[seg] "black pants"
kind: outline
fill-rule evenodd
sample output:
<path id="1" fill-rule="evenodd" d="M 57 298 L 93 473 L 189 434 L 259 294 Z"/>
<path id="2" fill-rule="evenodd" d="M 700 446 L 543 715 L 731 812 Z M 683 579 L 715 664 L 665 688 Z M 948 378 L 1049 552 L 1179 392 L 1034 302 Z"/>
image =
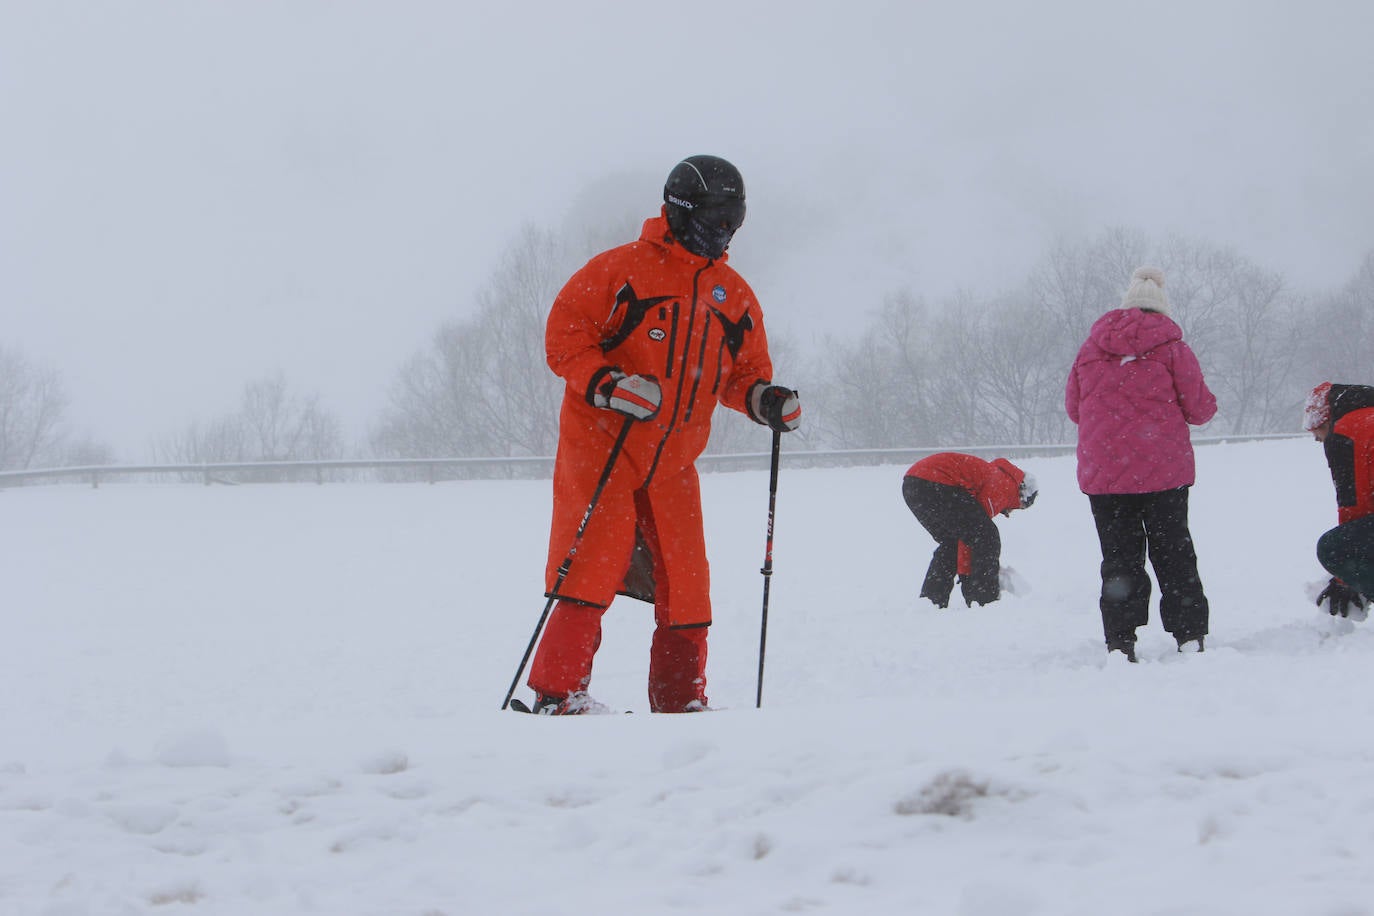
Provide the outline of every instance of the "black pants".
<path id="1" fill-rule="evenodd" d="M 1107 642 L 1134 641 L 1136 628 L 1147 624 L 1151 587 L 1150 579 L 1144 568 L 1147 552 L 1161 591 L 1160 614 L 1162 624 L 1180 643 L 1208 634 L 1209 607 L 1198 573 L 1195 552 L 1188 525 L 1188 487 L 1144 494 L 1088 495 L 1102 550 L 1100 610 Z"/>
<path id="2" fill-rule="evenodd" d="M 935 483 L 916 477 L 904 477 L 903 498 L 918 521 L 936 541 L 937 545 L 927 571 L 920 595 L 943 607 L 947 606 L 957 572 L 958 544 L 962 541 L 970 550 L 970 572 L 961 580 L 961 591 L 967 604 L 987 604 L 999 598 L 1000 534 L 995 524 L 969 492 L 959 487 Z"/>
<path id="3" fill-rule="evenodd" d="M 1324 568 L 1359 593 L 1368 597 L 1374 597 L 1374 514 L 1342 524 L 1322 535 L 1317 544 L 1317 558 Z"/>

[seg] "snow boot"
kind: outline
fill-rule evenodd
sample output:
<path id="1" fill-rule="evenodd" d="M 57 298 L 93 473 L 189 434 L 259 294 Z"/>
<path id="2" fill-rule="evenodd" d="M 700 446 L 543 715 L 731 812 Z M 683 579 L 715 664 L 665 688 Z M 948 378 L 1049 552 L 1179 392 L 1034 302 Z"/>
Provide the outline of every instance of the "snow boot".
<path id="1" fill-rule="evenodd" d="M 1199 654 L 1205 651 L 1204 642 L 1205 636 L 1197 636 L 1195 637 L 1177 637 L 1178 649 L 1178 653 L 1184 653 Z"/>
<path id="2" fill-rule="evenodd" d="M 1109 637 L 1106 642 L 1108 653 L 1118 651 L 1124 654 L 1130 663 L 1137 663 L 1138 660 L 1135 651 L 1135 639 L 1132 637 Z"/>
<path id="3" fill-rule="evenodd" d="M 609 707 L 593 699 L 586 692 L 576 691 L 564 698 L 554 697 L 538 694 L 534 705 L 531 710 L 534 714 L 551 716 L 562 715 L 604 714 L 610 711 Z"/>
<path id="4" fill-rule="evenodd" d="M 942 590 L 927 583 L 922 589 L 919 594 L 919 598 L 928 600 L 938 608 L 944 609 L 948 607 L 953 583 L 950 583 L 950 588 Z"/>

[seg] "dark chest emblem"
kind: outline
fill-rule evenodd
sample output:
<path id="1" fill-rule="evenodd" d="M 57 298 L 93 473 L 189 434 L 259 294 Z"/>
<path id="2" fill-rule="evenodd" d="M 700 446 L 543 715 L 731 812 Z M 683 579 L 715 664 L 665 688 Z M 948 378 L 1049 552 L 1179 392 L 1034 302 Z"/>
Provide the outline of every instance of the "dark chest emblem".
<path id="1" fill-rule="evenodd" d="M 753 328 L 752 318 L 747 310 L 737 322 L 731 322 L 723 313 L 711 307 L 711 312 L 720 323 L 725 342 L 732 358 L 737 358 L 739 349 L 742 345 L 745 333 Z"/>
<path id="2" fill-rule="evenodd" d="M 611 316 L 621 313 L 621 320 L 614 334 L 600 345 L 603 352 L 608 352 L 623 343 L 629 336 L 643 321 L 649 310 L 660 303 L 670 300 L 671 296 L 650 297 L 645 299 L 638 299 L 628 280 L 617 293 Z M 661 336 L 663 331 L 656 329 Z"/>

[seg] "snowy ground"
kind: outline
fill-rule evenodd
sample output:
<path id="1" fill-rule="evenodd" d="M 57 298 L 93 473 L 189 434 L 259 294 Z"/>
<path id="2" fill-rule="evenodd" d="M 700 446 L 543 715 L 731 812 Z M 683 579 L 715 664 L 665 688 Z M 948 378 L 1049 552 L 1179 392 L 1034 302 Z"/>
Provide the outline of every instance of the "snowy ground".
<path id="1" fill-rule="evenodd" d="M 782 473 L 763 710 L 754 709 L 767 471 L 704 477 L 716 602 L 710 667 L 713 714 L 662 718 L 643 713 L 649 609 L 623 598 L 610 612 L 592 692 L 635 715 L 540 720 L 497 709 L 540 612 L 547 482 L 358 485 L 50 487 L 0 491 L 0 913 L 18 916 L 98 914 L 766 914 L 1374 914 L 1374 627 L 1319 616 L 1303 589 L 1320 576 L 1312 545 L 1336 515 L 1330 482 L 1317 444 L 1296 440 L 1201 448 L 1192 522 L 1213 617 L 1206 655 L 1180 657 L 1156 621 L 1141 634 L 1141 665 L 1104 654 L 1096 605 L 1098 549 L 1071 458 L 1026 460 L 1043 489 L 1034 509 L 1000 521 L 1007 563 L 1030 588 L 988 608 L 937 610 L 914 597 L 931 545 L 900 501 L 900 467 Z"/>

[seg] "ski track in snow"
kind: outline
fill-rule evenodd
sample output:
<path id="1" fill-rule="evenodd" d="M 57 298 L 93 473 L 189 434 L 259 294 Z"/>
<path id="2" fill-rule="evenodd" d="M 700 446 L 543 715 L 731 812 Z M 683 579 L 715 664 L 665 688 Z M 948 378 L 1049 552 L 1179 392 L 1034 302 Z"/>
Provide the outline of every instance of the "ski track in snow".
<path id="1" fill-rule="evenodd" d="M 1206 654 L 1179 656 L 1153 611 L 1136 666 L 1104 653 L 1096 607 L 1098 551 L 1086 499 L 1076 491 L 1072 458 L 1022 460 L 1043 486 L 1034 508 L 1000 521 L 1005 557 L 1027 586 L 989 608 L 937 610 L 915 598 L 932 544 L 900 501 L 901 467 L 782 471 L 763 709 L 754 710 L 767 471 L 703 476 L 715 606 L 709 670 L 714 714 L 674 717 L 643 715 L 649 609 L 623 598 L 610 610 L 592 688 L 600 700 L 641 714 L 538 720 L 497 709 L 538 616 L 548 505 L 547 481 L 372 485 L 50 487 L 0 491 L 5 637 L 0 643 L 0 914 L 571 914 L 594 913 L 1271 914 L 1374 915 L 1374 879 L 1364 860 L 1374 838 L 1373 630 L 1317 613 L 1303 589 L 1321 576 L 1314 539 L 1335 521 L 1334 499 L 1319 446 L 1296 440 L 1200 447 L 1191 521 L 1213 616 Z"/>

